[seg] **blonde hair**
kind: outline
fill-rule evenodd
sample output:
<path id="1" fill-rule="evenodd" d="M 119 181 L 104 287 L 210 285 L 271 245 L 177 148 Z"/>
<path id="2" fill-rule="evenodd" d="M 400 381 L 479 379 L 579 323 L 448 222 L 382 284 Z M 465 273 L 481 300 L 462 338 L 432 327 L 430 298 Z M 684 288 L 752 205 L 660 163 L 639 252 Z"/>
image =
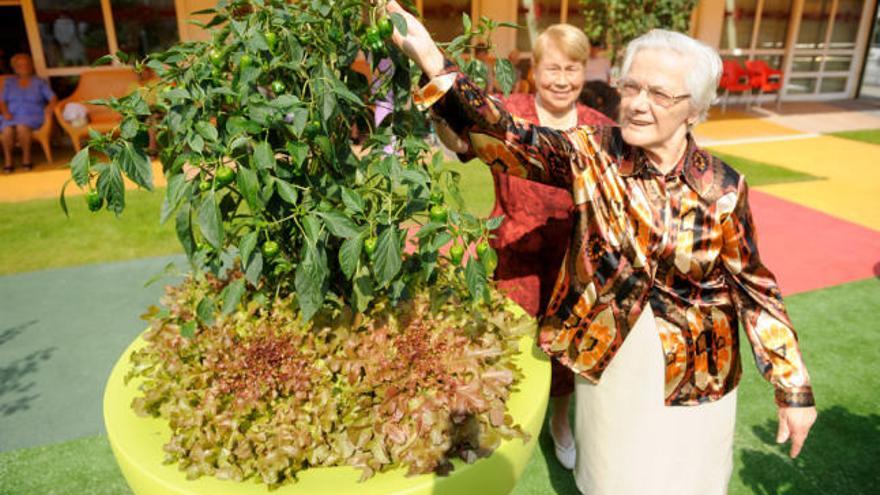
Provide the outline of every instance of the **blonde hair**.
<path id="1" fill-rule="evenodd" d="M 562 53 L 572 60 L 586 64 L 590 54 L 590 42 L 583 31 L 569 24 L 560 23 L 552 25 L 543 31 L 537 38 L 534 45 L 532 53 L 535 65 L 539 63 L 547 47 L 554 44 Z"/>

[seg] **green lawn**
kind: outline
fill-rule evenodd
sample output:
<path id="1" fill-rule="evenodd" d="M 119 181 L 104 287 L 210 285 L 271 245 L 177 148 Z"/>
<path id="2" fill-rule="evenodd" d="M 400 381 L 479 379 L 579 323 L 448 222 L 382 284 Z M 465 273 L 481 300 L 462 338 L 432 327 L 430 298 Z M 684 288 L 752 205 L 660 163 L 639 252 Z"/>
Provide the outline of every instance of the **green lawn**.
<path id="1" fill-rule="evenodd" d="M 127 207 L 120 218 L 106 211 L 91 213 L 81 197 L 68 197 L 70 218 L 66 218 L 56 199 L 36 200 L 18 203 L 0 203 L 0 242 L 4 247 L 0 252 L 0 275 L 92 263 L 140 258 L 181 252 L 174 230 L 173 220 L 160 227 L 158 220 L 165 189 L 160 189 L 153 192 L 139 191 L 126 192 Z"/>
<path id="2" fill-rule="evenodd" d="M 834 136 L 874 144 L 880 144 L 880 129 L 874 129 L 870 130 L 846 131 L 841 132 L 831 133 Z"/>
<path id="3" fill-rule="evenodd" d="M 880 387 L 880 376 L 874 371 L 880 358 L 880 327 L 874 315 L 880 314 L 880 279 L 871 279 L 790 297 L 787 301 L 793 321 L 799 332 L 804 355 L 811 372 L 819 409 L 819 418 L 801 456 L 793 461 L 786 457 L 787 449 L 774 444 L 776 423 L 771 388 L 758 374 L 747 349 L 743 355 L 744 374 L 739 393 L 734 474 L 731 481 L 730 494 L 795 495 L 872 494 L 880 483 L 880 472 L 875 465 L 880 456 L 880 404 L 876 392 Z M 11 495 L 55 493 L 124 494 L 128 492 L 105 437 L 97 436 L 51 445 L 0 453 L 0 494 Z M 577 494 L 571 475 L 560 468 L 553 457 L 552 443 L 545 429 L 539 440 L 539 446 L 514 491 L 514 495 Z"/>

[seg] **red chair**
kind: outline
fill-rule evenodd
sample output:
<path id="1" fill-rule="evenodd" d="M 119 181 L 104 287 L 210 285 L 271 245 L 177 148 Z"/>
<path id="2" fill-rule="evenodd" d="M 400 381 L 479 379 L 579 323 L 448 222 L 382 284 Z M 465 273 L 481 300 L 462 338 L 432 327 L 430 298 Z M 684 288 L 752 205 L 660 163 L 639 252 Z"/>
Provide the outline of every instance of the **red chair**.
<path id="1" fill-rule="evenodd" d="M 722 113 L 726 111 L 727 102 L 731 92 L 736 93 L 747 93 L 746 104 L 748 110 L 751 96 L 752 87 L 749 74 L 739 63 L 734 60 L 722 60 L 723 70 L 719 84 L 719 88 L 724 90 L 722 102 Z"/>
<path id="2" fill-rule="evenodd" d="M 782 86 L 782 71 L 770 68 L 768 64 L 763 60 L 752 60 L 746 62 L 746 68 L 749 74 L 750 84 L 753 89 L 758 91 L 757 100 L 760 108 L 760 96 L 766 92 L 776 92 L 777 96 L 776 100 L 778 109 L 781 99 L 781 94 L 780 90 Z"/>

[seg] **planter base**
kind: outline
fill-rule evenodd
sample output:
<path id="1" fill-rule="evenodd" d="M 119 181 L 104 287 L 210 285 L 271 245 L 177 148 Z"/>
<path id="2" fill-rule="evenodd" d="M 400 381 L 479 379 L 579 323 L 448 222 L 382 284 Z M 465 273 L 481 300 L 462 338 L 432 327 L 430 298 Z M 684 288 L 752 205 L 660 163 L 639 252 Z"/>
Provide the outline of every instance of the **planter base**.
<path id="1" fill-rule="evenodd" d="M 508 400 L 508 410 L 515 422 L 531 435 L 530 441 L 525 443 L 520 440 L 504 441 L 490 457 L 468 465 L 458 460 L 453 461 L 455 469 L 449 476 L 425 475 L 406 477 L 404 468 L 377 474 L 366 482 L 359 483 L 360 471 L 351 467 L 313 468 L 299 473 L 298 480 L 270 492 L 267 486 L 254 480 L 238 483 L 206 476 L 190 482 L 176 464 L 163 464 L 164 454 L 162 447 L 169 439 L 170 433 L 166 420 L 138 417 L 131 408 L 132 401 L 138 394 L 137 379 L 124 386 L 123 378 L 129 367 L 129 355 L 146 344 L 140 337 L 133 342 L 114 366 L 105 390 L 103 405 L 105 424 L 112 450 L 127 482 L 136 495 L 230 494 L 234 495 L 345 494 L 371 495 L 376 494 L 506 494 L 511 491 L 533 453 L 541 429 L 548 400 L 550 381 L 550 364 L 548 359 L 535 345 L 533 335 L 527 335 L 520 340 L 520 353 L 514 360 L 525 376 Z"/>

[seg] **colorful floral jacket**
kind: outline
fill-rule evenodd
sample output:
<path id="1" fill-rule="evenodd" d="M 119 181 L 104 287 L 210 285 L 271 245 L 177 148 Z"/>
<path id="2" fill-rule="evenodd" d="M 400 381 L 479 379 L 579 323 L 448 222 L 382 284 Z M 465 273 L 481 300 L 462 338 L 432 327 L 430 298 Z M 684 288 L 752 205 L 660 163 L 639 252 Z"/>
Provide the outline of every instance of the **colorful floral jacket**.
<path id="1" fill-rule="evenodd" d="M 741 322 L 762 375 L 774 385 L 777 405 L 801 407 L 815 404 L 808 374 L 773 274 L 760 261 L 744 177 L 718 159 L 698 148 L 690 137 L 686 155 L 669 174 L 661 174 L 639 149 L 625 144 L 617 127 L 587 125 L 563 132 L 518 121 L 449 62 L 444 72 L 423 87 L 415 102 L 422 108 L 431 108 L 458 133 L 469 138 L 472 149 L 494 170 L 571 189 L 576 211 L 574 231 L 539 332 L 538 343 L 543 350 L 586 379 L 597 382 L 647 304 L 653 308 L 666 362 L 665 387 L 666 405 L 692 405 L 717 400 L 737 386 L 741 373 L 738 326 Z"/>

